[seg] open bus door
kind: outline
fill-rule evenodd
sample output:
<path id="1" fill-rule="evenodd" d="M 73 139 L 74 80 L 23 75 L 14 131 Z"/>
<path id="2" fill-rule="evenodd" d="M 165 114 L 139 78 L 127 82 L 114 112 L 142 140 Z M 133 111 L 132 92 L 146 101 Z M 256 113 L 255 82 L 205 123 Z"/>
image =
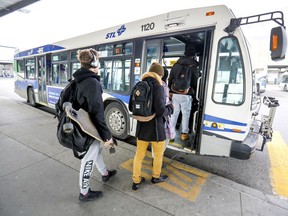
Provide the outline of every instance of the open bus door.
<path id="1" fill-rule="evenodd" d="M 270 42 L 271 58 L 273 61 L 284 59 L 287 47 L 287 38 L 284 25 L 283 12 L 273 12 L 269 13 L 248 17 L 231 19 L 230 25 L 223 30 L 228 33 L 227 37 L 223 37 L 219 40 L 217 48 L 217 56 L 215 64 L 215 70 L 213 79 L 209 79 L 207 84 L 208 88 L 203 113 L 200 139 L 198 149 L 198 153 L 202 155 L 210 155 L 232 157 L 240 159 L 249 159 L 251 155 L 256 149 L 257 144 L 261 145 L 261 152 L 267 141 L 271 140 L 273 131 L 272 126 L 276 108 L 279 104 L 276 98 L 266 97 L 261 101 L 261 95 L 253 91 L 253 79 L 248 49 L 243 40 L 237 40 L 241 37 L 241 32 L 235 30 L 241 25 L 249 24 L 273 20 L 281 26 L 272 29 L 271 33 Z M 259 109 L 255 107 L 262 103 L 270 108 L 269 115 L 262 115 L 261 120 L 256 119 Z"/>

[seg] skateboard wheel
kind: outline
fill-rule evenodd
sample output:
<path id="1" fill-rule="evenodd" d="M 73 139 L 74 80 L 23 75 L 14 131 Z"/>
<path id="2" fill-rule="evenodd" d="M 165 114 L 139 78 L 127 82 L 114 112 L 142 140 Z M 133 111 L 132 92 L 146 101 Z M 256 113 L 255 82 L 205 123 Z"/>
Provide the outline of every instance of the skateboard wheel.
<path id="1" fill-rule="evenodd" d="M 74 125 L 71 123 L 65 123 L 63 126 L 63 130 L 64 132 L 70 134 L 68 133 L 73 133 L 74 129 Z"/>
<path id="2" fill-rule="evenodd" d="M 63 105 L 63 109 L 65 109 L 65 107 L 70 106 L 72 107 L 72 104 L 69 102 L 64 102 Z"/>

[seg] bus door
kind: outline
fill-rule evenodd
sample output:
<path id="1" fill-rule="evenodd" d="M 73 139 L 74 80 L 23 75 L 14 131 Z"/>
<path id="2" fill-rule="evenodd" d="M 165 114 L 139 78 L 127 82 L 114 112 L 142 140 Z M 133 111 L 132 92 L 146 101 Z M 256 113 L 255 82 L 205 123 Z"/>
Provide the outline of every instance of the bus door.
<path id="1" fill-rule="evenodd" d="M 200 140 L 199 153 L 203 155 L 230 156 L 233 148 L 233 140 L 243 141 L 249 131 L 249 127 L 248 123 L 251 117 L 249 114 L 251 107 L 251 97 L 247 96 L 251 90 L 252 84 L 249 80 L 249 70 L 248 66 L 244 67 L 243 59 L 247 58 L 244 55 L 245 50 L 241 51 L 238 39 L 233 36 L 228 36 L 220 39 L 217 44 L 217 52 L 213 52 L 216 58 L 215 63 L 211 62 L 211 67 L 206 82 L 207 89 L 203 111 Z M 236 145 L 239 146 L 235 141 Z"/>
<path id="2" fill-rule="evenodd" d="M 157 39 L 153 40 L 149 40 L 145 41 L 146 45 L 146 49 L 144 49 L 144 60 L 141 61 L 145 63 L 143 64 L 142 65 L 142 74 L 149 70 L 149 68 L 153 62 L 157 61 L 158 62 L 161 64 L 160 58 L 161 54 L 162 41 L 161 39 Z"/>
<path id="3" fill-rule="evenodd" d="M 38 72 L 37 76 L 38 82 L 38 97 L 39 103 L 42 103 L 47 104 L 47 95 L 46 88 L 47 80 L 46 71 L 45 56 L 38 56 L 37 59 L 37 64 Z"/>

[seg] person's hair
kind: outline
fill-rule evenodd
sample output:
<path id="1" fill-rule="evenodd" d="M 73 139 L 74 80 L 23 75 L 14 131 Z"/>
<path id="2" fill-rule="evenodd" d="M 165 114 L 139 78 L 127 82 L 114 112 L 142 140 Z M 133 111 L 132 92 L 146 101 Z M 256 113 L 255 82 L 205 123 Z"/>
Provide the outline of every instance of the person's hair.
<path id="1" fill-rule="evenodd" d="M 153 62 L 149 69 L 149 72 L 153 72 L 158 74 L 159 76 L 163 76 L 164 74 L 164 69 L 161 64 L 157 62 Z"/>
<path id="2" fill-rule="evenodd" d="M 187 58 L 187 56 L 190 57 L 194 56 L 196 54 L 196 50 L 194 46 L 191 44 L 187 44 L 185 50 L 184 54 Z"/>
<path id="3" fill-rule="evenodd" d="M 81 67 L 87 68 L 91 68 L 91 63 L 94 59 L 94 55 L 96 58 L 97 54 L 97 51 L 94 49 L 84 49 L 82 50 L 78 50 L 77 53 L 77 58 L 81 64 Z"/>

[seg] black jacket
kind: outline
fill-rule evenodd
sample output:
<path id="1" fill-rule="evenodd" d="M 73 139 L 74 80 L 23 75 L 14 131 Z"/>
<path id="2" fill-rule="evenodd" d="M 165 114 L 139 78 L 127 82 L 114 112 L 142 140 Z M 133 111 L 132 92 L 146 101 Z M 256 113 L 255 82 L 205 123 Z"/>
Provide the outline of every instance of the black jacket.
<path id="1" fill-rule="evenodd" d="M 151 82 L 153 86 L 153 108 L 155 112 L 156 116 L 151 120 L 147 122 L 142 122 L 138 121 L 137 124 L 136 137 L 141 140 L 148 141 L 164 141 L 166 138 L 164 126 L 165 120 L 164 116 L 165 116 L 169 115 L 173 113 L 173 109 L 172 105 L 167 105 L 166 107 L 166 99 L 163 86 L 162 85 L 162 81 L 160 76 L 153 72 L 147 72 L 143 75 L 142 80 L 149 82 Z"/>
<path id="2" fill-rule="evenodd" d="M 81 108 L 88 112 L 90 117 L 92 121 L 96 127 L 103 141 L 107 141 L 111 138 L 111 134 L 106 124 L 104 116 L 104 106 L 102 96 L 102 88 L 100 82 L 100 76 L 89 70 L 84 68 L 80 68 L 80 69 L 76 71 L 73 75 L 74 78 L 77 83 L 77 101 L 80 105 L 79 109 Z"/>
<path id="3" fill-rule="evenodd" d="M 171 93 L 176 94 L 178 94 L 171 90 L 171 86 L 173 82 L 173 81 L 178 75 L 179 71 L 180 71 L 182 66 L 180 65 L 187 65 L 190 67 L 189 71 L 191 74 L 191 80 L 190 85 L 191 87 L 187 95 L 192 95 L 195 93 L 197 86 L 197 81 L 200 75 L 198 67 L 200 63 L 191 57 L 180 57 L 176 63 L 173 66 L 170 72 L 170 74 L 168 80 L 168 86 L 170 90 Z"/>

